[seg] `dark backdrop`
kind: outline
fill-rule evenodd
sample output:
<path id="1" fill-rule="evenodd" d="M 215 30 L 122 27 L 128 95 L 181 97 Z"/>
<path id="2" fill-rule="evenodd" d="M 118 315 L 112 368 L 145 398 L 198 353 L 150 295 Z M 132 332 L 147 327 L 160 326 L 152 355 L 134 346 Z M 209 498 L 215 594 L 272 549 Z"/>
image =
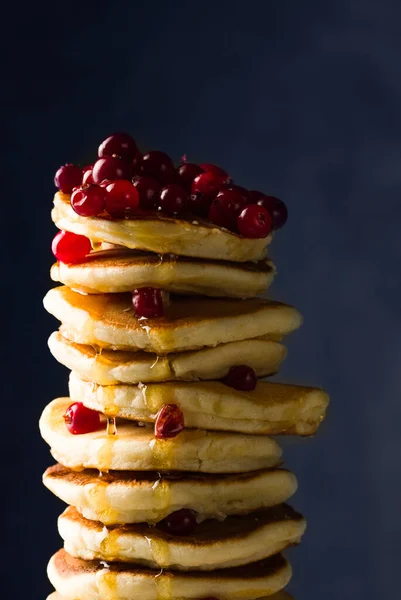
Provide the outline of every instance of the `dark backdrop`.
<path id="1" fill-rule="evenodd" d="M 10 598 L 43 600 L 49 590 L 44 568 L 49 555 L 59 546 L 55 519 L 63 506 L 41 487 L 41 472 L 52 461 L 36 427 L 40 412 L 49 400 L 66 392 L 67 372 L 50 357 L 45 341 L 57 323 L 43 311 L 40 300 L 49 286 L 50 241 L 55 232 L 50 220 L 54 172 L 64 161 L 86 161 L 104 136 L 118 129 L 130 131 L 142 146 L 163 149 L 178 159 L 185 151 L 191 159 L 220 163 L 242 184 L 276 194 L 288 203 L 291 219 L 275 241 L 273 254 L 280 270 L 273 294 L 299 307 L 305 317 L 304 327 L 292 337 L 283 375 L 288 381 L 321 384 L 332 394 L 330 415 L 316 439 L 287 443 L 286 459 L 299 477 L 301 487 L 293 503 L 309 517 L 309 529 L 301 548 L 291 551 L 295 572 L 292 588 L 298 600 L 379 599 L 398 597 L 401 522 L 400 437 L 400 262 L 401 58 L 401 3 L 397 0 L 276 1 L 156 2 L 86 2 L 75 3 L 8 3 L 2 22 L 2 99 L 8 103 L 3 111 L 1 216 L 2 298 L 2 329 L 2 424 L 1 447 L 3 486 L 1 585 Z"/>

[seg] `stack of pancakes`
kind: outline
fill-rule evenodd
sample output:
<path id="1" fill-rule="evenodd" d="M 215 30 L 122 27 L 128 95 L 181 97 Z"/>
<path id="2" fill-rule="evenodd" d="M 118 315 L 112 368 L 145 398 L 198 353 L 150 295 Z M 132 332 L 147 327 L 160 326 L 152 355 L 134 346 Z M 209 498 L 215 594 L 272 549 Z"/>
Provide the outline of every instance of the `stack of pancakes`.
<path id="1" fill-rule="evenodd" d="M 61 323 L 61 328 L 50 336 L 49 347 L 56 359 L 70 369 L 69 398 L 57 398 L 45 408 L 39 425 L 57 463 L 46 471 L 43 483 L 69 506 L 57 523 L 65 547 L 51 559 L 47 573 L 56 590 L 51 600 L 160 600 L 209 598 L 250 600 L 269 596 L 274 600 L 289 600 L 288 594 L 282 591 L 291 577 L 290 565 L 280 552 L 299 542 L 305 529 L 304 518 L 285 503 L 294 493 L 297 485 L 294 475 L 281 467 L 281 449 L 271 434 L 314 435 L 326 411 L 328 397 L 322 390 L 260 380 L 277 372 L 286 352 L 281 339 L 301 325 L 301 315 L 291 306 L 257 297 L 270 286 L 275 272 L 273 264 L 263 257 L 271 238 L 251 240 L 209 225 L 165 218 L 146 218 L 125 221 L 80 217 L 71 209 L 68 196 L 57 193 L 52 217 L 58 228 L 87 236 L 96 248 L 83 263 L 72 265 L 58 263 L 52 267 L 51 278 L 62 285 L 47 293 L 43 304 Z M 69 434 L 63 416 L 73 401 L 102 413 L 103 427 L 97 431 L 80 435 Z M 148 319 L 135 317 L 131 297 L 132 290 L 146 286 L 163 289 L 165 316 Z M 153 431 L 157 413 L 167 404 L 177 405 L 184 414 L 185 429 L 173 439 L 157 439 Z M 162 520 L 181 509 L 195 510 L 198 525 L 190 535 L 175 535 L 159 525 Z M 231 368 L 238 365 L 252 366 L 259 379 L 254 391 L 239 391 L 222 382 Z"/>

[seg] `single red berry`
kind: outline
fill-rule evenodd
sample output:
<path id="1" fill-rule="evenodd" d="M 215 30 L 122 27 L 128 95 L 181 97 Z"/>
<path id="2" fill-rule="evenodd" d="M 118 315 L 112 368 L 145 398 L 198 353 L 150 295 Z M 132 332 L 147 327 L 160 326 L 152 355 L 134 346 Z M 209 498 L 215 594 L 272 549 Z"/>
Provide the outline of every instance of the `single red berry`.
<path id="1" fill-rule="evenodd" d="M 71 164 L 67 164 L 60 167 L 57 171 L 54 178 L 54 183 L 56 187 L 60 189 L 63 193 L 70 194 L 73 190 L 73 188 L 79 186 L 82 181 L 82 172 L 81 168 L 75 165 Z"/>
<path id="2" fill-rule="evenodd" d="M 241 190 L 238 190 L 234 188 L 228 188 L 219 192 L 213 201 L 210 207 L 208 217 L 211 222 L 219 226 L 224 227 L 234 232 L 238 231 L 237 226 L 237 220 L 241 212 L 246 205 L 246 201 Z"/>
<path id="3" fill-rule="evenodd" d="M 188 509 L 182 509 L 172 513 L 157 524 L 157 527 L 174 536 L 187 536 L 192 534 L 195 530 L 197 526 L 196 513 L 195 511 Z"/>
<path id="4" fill-rule="evenodd" d="M 180 408 L 174 404 L 165 404 L 159 411 L 156 418 L 154 432 L 157 439 L 175 438 L 184 428 L 184 415 Z"/>
<path id="5" fill-rule="evenodd" d="M 82 183 L 83 185 L 87 184 L 91 184 L 94 183 L 93 180 L 92 173 L 93 169 L 93 165 L 89 165 L 91 166 L 84 167 L 82 170 Z"/>
<path id="6" fill-rule="evenodd" d="M 241 235 L 247 238 L 266 238 L 272 229 L 272 219 L 269 212 L 264 208 L 256 204 L 248 204 L 242 211 L 237 220 L 238 229 Z"/>
<path id="7" fill-rule="evenodd" d="M 142 162 L 143 156 L 142 154 L 138 149 L 132 161 L 132 167 L 134 176 L 135 175 L 140 174 L 140 170 Z"/>
<path id="8" fill-rule="evenodd" d="M 272 229 L 278 229 L 284 226 L 288 218 L 288 211 L 285 203 L 278 198 L 273 196 L 262 195 L 257 202 L 258 205 L 264 207 L 269 213 L 272 219 Z"/>
<path id="9" fill-rule="evenodd" d="M 226 178 L 223 177 L 210 172 L 204 172 L 194 178 L 191 188 L 191 193 L 199 193 L 210 196 L 214 197 L 226 183 Z"/>
<path id="10" fill-rule="evenodd" d="M 144 176 L 149 177 L 158 181 L 163 184 L 167 184 L 173 180 L 175 174 L 173 162 L 169 156 L 165 153 L 160 151 L 151 151 L 143 155 L 140 167 L 140 174 Z"/>
<path id="11" fill-rule="evenodd" d="M 101 422 L 99 413 L 86 407 L 81 402 L 77 402 L 70 405 L 65 414 L 64 419 L 67 429 L 71 434 L 78 435 L 92 432 L 98 430 Z"/>
<path id="12" fill-rule="evenodd" d="M 164 310 L 162 294 L 160 289 L 148 287 L 142 287 L 134 290 L 132 294 L 132 301 L 135 313 L 137 317 L 154 318 L 163 316 Z"/>
<path id="13" fill-rule="evenodd" d="M 71 264 L 83 262 L 91 250 L 91 243 L 89 239 L 84 236 L 65 231 L 59 231 L 53 239 L 51 248 L 54 255 L 58 261 Z"/>
<path id="14" fill-rule="evenodd" d="M 189 213 L 203 218 L 207 218 L 212 201 L 212 197 L 204 194 L 198 193 L 194 193 L 189 196 L 188 207 L 188 211 Z"/>
<path id="15" fill-rule="evenodd" d="M 99 184 L 106 179 L 114 180 L 123 179 L 130 180 L 132 177 L 132 168 L 131 164 L 116 156 L 106 156 L 97 160 L 94 165 L 92 175 L 94 183 Z"/>
<path id="16" fill-rule="evenodd" d="M 96 216 L 103 212 L 105 208 L 106 192 L 103 188 L 94 184 L 90 184 L 86 185 L 83 185 L 75 190 L 72 194 L 71 199 L 71 205 L 75 212 L 81 216 Z"/>
<path id="17" fill-rule="evenodd" d="M 106 188 L 106 211 L 112 216 L 119 218 L 129 217 L 138 214 L 139 198 L 139 194 L 136 188 L 131 181 L 122 179 L 110 183 Z"/>
<path id="18" fill-rule="evenodd" d="M 180 185 L 174 184 L 167 184 L 161 191 L 158 205 L 160 209 L 168 214 L 182 214 L 188 211 L 188 205 L 189 197 L 187 192 Z"/>
<path id="19" fill-rule="evenodd" d="M 249 191 L 245 188 L 241 186 L 232 184 L 234 185 L 228 185 L 227 188 L 228 189 L 235 191 L 240 197 L 241 195 L 244 205 L 250 203 L 251 201 L 251 195 Z"/>
<path id="20" fill-rule="evenodd" d="M 156 210 L 158 205 L 159 197 L 161 189 L 161 185 L 156 180 L 146 177 L 136 176 L 133 180 L 133 184 L 137 190 L 139 195 L 139 204 L 142 210 Z"/>
<path id="21" fill-rule="evenodd" d="M 257 384 L 257 379 L 255 371 L 250 367 L 246 365 L 240 365 L 231 367 L 227 375 L 222 381 L 228 386 L 233 388 L 237 390 L 246 391 L 251 391 L 255 389 Z"/>
<path id="22" fill-rule="evenodd" d="M 115 133 L 108 137 L 99 145 L 98 152 L 99 157 L 111 156 L 115 155 L 128 160 L 132 160 L 137 150 L 136 142 L 131 136 L 126 133 Z"/>
<path id="23" fill-rule="evenodd" d="M 190 193 L 193 181 L 198 175 L 205 171 L 198 165 L 191 163 L 186 163 L 186 162 L 179 167 L 178 167 L 176 171 L 177 175 L 177 183 Z"/>
<path id="24" fill-rule="evenodd" d="M 229 178 L 228 174 L 225 170 L 220 167 L 213 164 L 210 164 L 204 163 L 200 165 L 205 172 L 209 172 L 215 175 L 216 176 L 224 178 L 222 179 L 227 179 Z"/>

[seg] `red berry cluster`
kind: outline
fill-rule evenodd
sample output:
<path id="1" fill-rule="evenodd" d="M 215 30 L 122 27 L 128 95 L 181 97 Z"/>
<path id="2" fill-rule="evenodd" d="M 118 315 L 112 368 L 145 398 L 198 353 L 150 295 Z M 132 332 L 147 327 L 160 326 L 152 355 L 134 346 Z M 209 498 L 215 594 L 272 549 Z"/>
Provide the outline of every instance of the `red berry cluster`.
<path id="1" fill-rule="evenodd" d="M 287 219 L 287 209 L 284 203 L 274 196 L 269 196 L 257 191 L 250 191 L 233 183 L 227 172 L 216 165 L 204 163 L 200 165 L 186 162 L 185 156 L 181 165 L 176 168 L 171 158 L 162 151 L 151 151 L 142 155 L 132 137 L 125 133 L 116 133 L 103 140 L 98 149 L 98 158 L 95 163 L 83 168 L 70 164 L 60 167 L 55 176 L 55 185 L 63 192 L 71 195 L 71 204 L 76 213 L 84 217 L 107 215 L 116 218 L 131 218 L 148 211 L 159 211 L 167 215 L 201 217 L 216 225 L 248 238 L 264 238 L 274 229 L 278 229 L 284 225 Z"/>

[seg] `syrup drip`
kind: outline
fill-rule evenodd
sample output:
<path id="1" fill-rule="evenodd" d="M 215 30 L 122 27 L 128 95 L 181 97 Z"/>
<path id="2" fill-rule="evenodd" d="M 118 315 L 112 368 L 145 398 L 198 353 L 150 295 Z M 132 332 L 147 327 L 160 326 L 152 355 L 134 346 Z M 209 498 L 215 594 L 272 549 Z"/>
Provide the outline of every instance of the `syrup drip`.
<path id="1" fill-rule="evenodd" d="M 153 484 L 152 489 L 153 493 L 152 500 L 152 504 L 156 513 L 155 524 L 170 514 L 171 510 L 171 489 L 170 482 L 167 480 L 162 478 L 162 476 L 159 472 L 159 479 Z"/>
<path id="2" fill-rule="evenodd" d="M 114 417 L 107 417 L 107 436 L 116 436 L 117 434 L 116 418 Z"/>
<path id="3" fill-rule="evenodd" d="M 173 600 L 172 580 L 170 575 L 165 573 L 163 568 L 158 575 L 156 575 L 154 579 L 157 591 L 157 598 L 160 600 Z"/>

